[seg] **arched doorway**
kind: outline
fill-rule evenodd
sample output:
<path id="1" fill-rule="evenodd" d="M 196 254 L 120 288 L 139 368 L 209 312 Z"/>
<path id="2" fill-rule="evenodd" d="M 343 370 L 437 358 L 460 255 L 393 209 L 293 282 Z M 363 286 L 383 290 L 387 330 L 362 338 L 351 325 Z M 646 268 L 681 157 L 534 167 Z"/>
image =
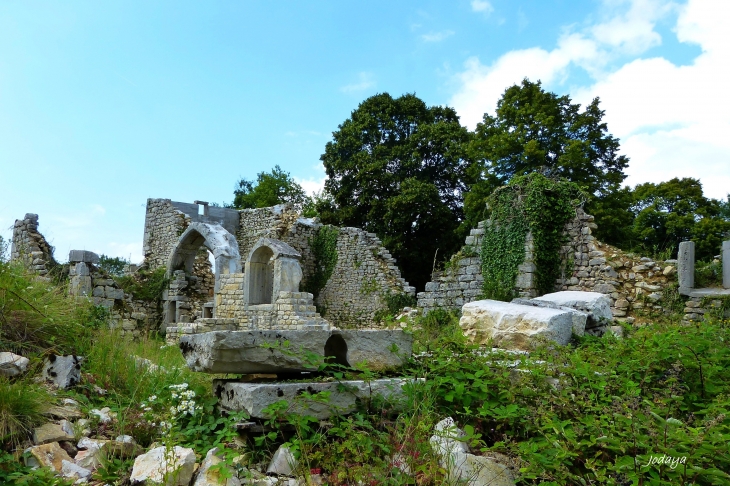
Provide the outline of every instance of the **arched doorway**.
<path id="1" fill-rule="evenodd" d="M 260 304 L 272 304 L 274 273 L 273 251 L 268 246 L 261 246 L 253 252 L 250 261 L 246 267 L 247 272 L 251 272 L 246 277 L 249 283 L 249 304 L 255 305 Z"/>
<path id="2" fill-rule="evenodd" d="M 241 273 L 241 260 L 237 242 L 234 236 L 221 226 L 204 223 L 194 222 L 183 232 L 173 250 L 168 261 L 167 272 L 169 277 L 177 270 L 184 270 L 188 273 L 192 273 L 196 257 L 201 247 L 205 246 L 213 255 L 215 263 L 214 269 L 215 281 L 215 291 L 218 290 L 220 274 Z"/>

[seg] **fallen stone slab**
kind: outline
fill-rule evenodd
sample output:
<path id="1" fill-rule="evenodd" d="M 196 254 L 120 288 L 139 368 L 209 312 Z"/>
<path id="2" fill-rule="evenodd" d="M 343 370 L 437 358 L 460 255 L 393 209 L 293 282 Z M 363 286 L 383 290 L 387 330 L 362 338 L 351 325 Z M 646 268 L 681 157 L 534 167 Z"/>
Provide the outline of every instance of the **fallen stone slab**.
<path id="1" fill-rule="evenodd" d="M 311 383 L 245 383 L 223 380 L 213 380 L 213 389 L 219 400 L 219 407 L 231 411 L 245 410 L 252 418 L 266 419 L 271 417 L 263 410 L 272 404 L 284 400 L 289 404 L 288 413 L 311 416 L 318 419 L 324 419 L 336 414 L 346 414 L 355 411 L 359 403 L 366 402 L 379 395 L 398 406 L 398 402 L 403 396 L 402 387 L 414 380 L 402 378 L 389 378 L 370 381 L 356 380 L 336 382 Z M 329 398 L 325 400 L 308 397 L 321 392 L 329 392 Z"/>
<path id="2" fill-rule="evenodd" d="M 251 374 L 316 370 L 323 360 L 327 360 L 347 366 L 365 362 L 368 368 L 375 371 L 400 367 L 412 351 L 412 336 L 400 330 L 373 330 L 351 331 L 329 330 L 253 330 L 249 331 L 215 331 L 199 334 L 182 336 L 179 345 L 189 367 L 197 372 Z"/>
<path id="3" fill-rule="evenodd" d="M 510 302 L 514 304 L 551 308 L 555 309 L 568 311 L 572 313 L 572 318 L 573 322 L 572 327 L 572 332 L 578 336 L 582 336 L 585 334 L 586 324 L 588 318 L 588 313 L 580 311 L 567 307 L 560 306 L 548 301 L 541 301 L 532 299 L 520 298 L 516 298 Z"/>
<path id="4" fill-rule="evenodd" d="M 44 380 L 50 381 L 57 385 L 60 389 L 67 389 L 72 387 L 79 383 L 80 379 L 80 371 L 82 358 L 78 356 L 64 356 L 50 355 L 45 361 L 42 375 Z"/>
<path id="5" fill-rule="evenodd" d="M 0 376 L 13 377 L 23 374 L 26 370 L 29 363 L 29 359 L 11 352 L 0 352 Z"/>
<path id="6" fill-rule="evenodd" d="M 587 313 L 586 329 L 609 326 L 614 318 L 611 309 L 611 301 L 610 296 L 596 292 L 576 291 L 561 291 L 548 294 L 532 299 L 532 301 L 543 302 L 549 302 L 559 306 L 573 309 Z"/>
<path id="7" fill-rule="evenodd" d="M 541 338 L 554 341 L 559 344 L 564 345 L 568 343 L 572 335 L 573 319 L 572 312 L 563 310 L 522 305 L 490 300 L 482 300 L 465 304 L 462 309 L 462 316 L 459 323 L 466 337 L 472 342 L 479 344 L 486 344 L 491 340 L 496 347 L 507 349 L 529 350 L 535 340 Z"/>

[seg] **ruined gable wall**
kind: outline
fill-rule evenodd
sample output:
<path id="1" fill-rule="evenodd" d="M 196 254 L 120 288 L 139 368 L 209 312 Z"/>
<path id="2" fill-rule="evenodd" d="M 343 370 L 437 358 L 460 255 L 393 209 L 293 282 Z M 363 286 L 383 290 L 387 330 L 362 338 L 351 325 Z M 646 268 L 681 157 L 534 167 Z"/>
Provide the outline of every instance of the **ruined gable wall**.
<path id="1" fill-rule="evenodd" d="M 561 251 L 564 264 L 564 274 L 556 282 L 555 291 L 565 290 L 588 291 L 603 293 L 611 298 L 613 315 L 622 318 L 632 316 L 635 310 L 664 311 L 663 304 L 667 305 L 664 290 L 676 284 L 676 261 L 656 262 L 649 258 L 625 252 L 600 242 L 592 236 L 592 230 L 596 228 L 593 216 L 586 214 L 581 208 L 577 208 L 576 216 L 564 226 L 567 242 Z M 426 283 L 425 292 L 418 293 L 418 306 L 428 312 L 436 308 L 460 310 L 464 303 L 480 300 L 483 279 L 480 254 L 482 238 L 487 222 L 480 222 L 478 228 L 472 231 L 461 251 L 462 257 L 451 270 L 434 272 L 432 282 Z M 531 239 L 529 234 L 526 243 L 526 259 L 519 269 L 515 290 L 519 296 L 536 297 L 535 282 L 536 268 L 533 261 Z"/>
<path id="2" fill-rule="evenodd" d="M 48 243 L 43 235 L 38 230 L 38 214 L 27 213 L 22 220 L 16 220 L 14 224 L 11 245 L 11 252 L 10 256 L 11 260 L 21 261 L 28 267 L 36 272 L 41 276 L 45 276 L 51 268 L 57 264 L 53 255 L 53 247 Z"/>

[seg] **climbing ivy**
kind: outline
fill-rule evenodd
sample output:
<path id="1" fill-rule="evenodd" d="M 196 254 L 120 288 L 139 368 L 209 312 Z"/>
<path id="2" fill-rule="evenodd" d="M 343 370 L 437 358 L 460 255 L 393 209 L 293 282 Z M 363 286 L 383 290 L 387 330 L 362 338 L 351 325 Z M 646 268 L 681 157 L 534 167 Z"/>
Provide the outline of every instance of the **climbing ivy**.
<path id="1" fill-rule="evenodd" d="M 337 239 L 340 231 L 335 227 L 328 225 L 324 225 L 319 228 L 313 238 L 307 240 L 313 253 L 315 264 L 315 268 L 314 272 L 307 280 L 305 287 L 306 291 L 313 294 L 316 297 L 324 287 L 331 276 L 338 259 L 337 248 Z"/>
<path id="2" fill-rule="evenodd" d="M 510 300 L 514 295 L 514 289 L 519 265 L 523 263 L 528 232 L 532 233 L 536 274 L 536 290 L 541 294 L 551 292 L 560 273 L 561 263 L 560 250 L 565 238 L 563 231 L 565 224 L 575 213 L 575 207 L 583 203 L 587 197 L 575 183 L 547 178 L 538 172 L 513 178 L 509 184 L 494 191 L 488 198 L 490 220 L 485 228 L 481 251 L 482 274 L 484 278 L 483 291 L 485 297 L 498 300 Z"/>

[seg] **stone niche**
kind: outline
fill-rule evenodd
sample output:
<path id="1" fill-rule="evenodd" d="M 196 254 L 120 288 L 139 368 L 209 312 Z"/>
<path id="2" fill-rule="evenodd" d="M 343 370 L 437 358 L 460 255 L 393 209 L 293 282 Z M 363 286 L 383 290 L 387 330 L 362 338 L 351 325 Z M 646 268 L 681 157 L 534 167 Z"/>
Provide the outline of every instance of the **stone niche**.
<path id="1" fill-rule="evenodd" d="M 261 238 L 254 245 L 250 252 L 244 267 L 243 299 L 246 306 L 275 304 L 283 292 L 299 292 L 299 285 L 302 279 L 302 271 L 300 263 L 301 255 L 291 246 L 281 241 L 269 238 Z"/>

